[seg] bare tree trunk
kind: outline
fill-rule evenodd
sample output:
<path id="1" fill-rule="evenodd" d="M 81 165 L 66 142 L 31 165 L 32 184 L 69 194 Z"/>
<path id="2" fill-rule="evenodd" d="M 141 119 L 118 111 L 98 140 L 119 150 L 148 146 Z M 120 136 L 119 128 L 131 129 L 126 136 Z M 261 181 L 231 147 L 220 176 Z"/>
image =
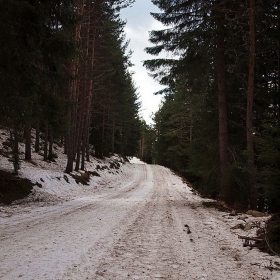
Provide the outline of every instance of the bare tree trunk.
<path id="1" fill-rule="evenodd" d="M 14 173 L 17 174 L 18 174 L 18 170 L 20 169 L 19 150 L 18 130 L 18 127 L 17 124 L 14 125 L 13 136 L 12 138 L 12 133 L 11 132 L 11 137 L 13 140 L 12 157 L 13 164 L 14 168 Z"/>
<path id="2" fill-rule="evenodd" d="M 112 141 L 111 145 L 113 146 L 111 146 L 112 152 L 113 154 L 115 150 L 115 121 L 113 118 L 112 127 Z"/>
<path id="3" fill-rule="evenodd" d="M 280 93 L 280 39 L 279 37 L 278 44 L 278 93 Z M 277 117 L 279 121 L 280 118 L 280 108 L 279 103 L 280 99 L 278 96 L 278 112 Z M 278 21 L 278 29 L 280 29 L 280 18 Z M 278 4 L 278 12 L 280 9 L 280 4 Z"/>
<path id="4" fill-rule="evenodd" d="M 45 123 L 45 130 L 44 145 L 44 161 L 47 161 L 48 159 L 48 132 L 49 130 L 48 123 Z"/>
<path id="5" fill-rule="evenodd" d="M 257 197 L 256 182 L 256 178 L 254 160 L 254 154 L 253 131 L 253 114 L 254 92 L 254 80 L 255 58 L 255 24 L 254 20 L 255 16 L 255 5 L 254 0 L 250 0 L 250 13 L 249 17 L 250 21 L 250 41 L 249 64 L 248 86 L 247 105 L 246 128 L 247 137 L 247 141 L 248 159 L 247 163 L 249 172 L 249 177 L 250 199 L 250 205 L 251 209 L 257 209 Z"/>
<path id="6" fill-rule="evenodd" d="M 86 159 L 89 163 L 90 162 L 90 158 L 89 145 L 90 129 L 90 111 L 91 105 L 90 107 L 88 106 L 89 107 L 88 109 L 89 111 L 87 117 L 86 133 L 85 146 Z"/>
<path id="7" fill-rule="evenodd" d="M 25 141 L 26 139 L 25 148 L 25 160 L 31 160 L 31 122 L 29 121 L 27 121 L 25 127 Z"/>
<path id="8" fill-rule="evenodd" d="M 74 58 L 69 67 L 70 76 L 72 80 L 69 87 L 69 96 L 68 98 L 69 102 L 69 106 L 67 114 L 67 118 L 68 122 L 69 130 L 66 136 L 66 147 L 65 151 L 67 152 L 67 159 L 66 172 L 69 173 L 73 171 L 73 165 L 74 157 L 76 149 L 76 136 L 77 114 L 77 108 L 75 104 L 78 102 L 78 88 L 77 77 L 79 65 L 79 58 Z M 81 40 L 81 31 L 82 23 L 79 23 L 75 30 L 73 35 L 76 46 L 77 46 Z M 85 0 L 81 0 L 77 8 L 78 14 L 82 16 L 83 15 Z"/>
<path id="9" fill-rule="evenodd" d="M 89 37 L 90 41 L 88 50 L 89 60 L 88 71 L 89 73 L 88 78 L 87 105 L 86 114 L 85 131 L 86 129 L 85 137 L 88 137 L 87 138 L 83 140 L 86 142 L 87 159 L 89 162 L 89 133 L 91 121 L 91 117 L 90 116 L 92 104 L 93 84 L 93 80 L 92 75 L 94 67 L 95 54 L 95 50 L 97 37 L 96 38 L 97 32 L 98 23 L 100 19 L 100 7 L 104 0 L 96 0 L 93 5 L 92 3 L 93 2 L 89 0 L 90 5 L 88 6 L 91 8 L 89 13 L 90 19 L 89 27 L 90 31 Z M 103 123 L 102 130 L 102 135 L 104 131 L 104 121 Z M 103 141 L 103 136 L 102 138 L 102 143 Z M 100 152 L 103 152 L 103 148 L 102 151 Z"/>
<path id="10" fill-rule="evenodd" d="M 35 146 L 35 152 L 36 152 L 38 153 L 40 149 L 40 132 L 39 121 L 37 121 L 36 126 L 36 131 Z"/>
<path id="11" fill-rule="evenodd" d="M 105 127 L 106 123 L 105 125 L 106 121 L 106 112 L 104 107 L 103 106 L 102 122 L 102 143 L 101 147 L 100 156 L 102 155 L 103 157 L 105 146 L 104 148 L 105 144 L 104 146 L 105 138 L 105 132 L 106 134 L 105 129 L 106 129 Z"/>
<path id="12" fill-rule="evenodd" d="M 80 103 L 79 106 L 80 107 L 78 111 L 77 125 L 76 134 L 77 135 L 76 140 L 76 160 L 75 171 L 77 171 L 79 170 L 80 162 L 80 156 L 82 143 L 83 133 L 83 128 L 84 108 L 85 99 L 84 94 L 84 89 L 80 89 L 80 95 L 81 95 L 79 103 Z"/>
<path id="13" fill-rule="evenodd" d="M 49 160 L 53 160 L 53 131 L 51 127 L 50 126 L 49 133 L 49 145 L 48 154 L 48 158 Z"/>
<path id="14" fill-rule="evenodd" d="M 189 139 L 190 137 L 189 142 L 191 145 L 193 141 L 193 107 L 191 98 L 189 103 L 190 107 L 190 124 Z"/>
<path id="15" fill-rule="evenodd" d="M 89 102 L 88 100 L 86 111 L 87 109 L 87 112 L 85 118 L 86 118 L 85 123 L 85 129 L 84 134 L 85 132 L 84 146 L 85 144 L 84 150 L 86 151 L 84 151 L 86 158 L 86 159 L 89 163 L 90 159 L 89 150 L 89 141 L 90 123 L 91 103 L 92 98 L 92 94 L 89 96 L 90 100 Z"/>
<path id="16" fill-rule="evenodd" d="M 87 0 L 88 10 L 87 8 L 88 18 L 86 31 L 86 35 L 88 39 L 87 42 L 86 54 L 87 60 L 86 58 L 85 84 L 84 82 L 86 95 L 85 98 L 85 104 L 84 127 L 83 132 L 84 138 L 83 136 L 82 151 L 82 158 L 81 169 L 84 170 L 85 166 L 85 152 L 86 154 L 87 161 L 89 161 L 89 136 L 90 116 L 90 112 L 92 96 L 92 85 L 91 87 L 92 79 L 92 75 L 91 71 L 92 65 L 92 53 L 90 57 L 90 48 L 92 48 L 92 46 L 90 46 L 90 28 L 92 19 L 91 10 L 91 0 Z"/>
<path id="17" fill-rule="evenodd" d="M 83 139 L 83 141 L 81 149 L 81 157 L 82 155 L 81 162 L 81 170 L 85 170 L 85 139 Z"/>
<path id="18" fill-rule="evenodd" d="M 220 169 L 220 177 L 221 175 L 220 181 L 221 197 L 226 201 L 230 201 L 230 192 L 229 187 L 226 180 L 226 176 L 228 160 L 227 148 L 228 144 L 228 130 L 227 125 L 228 121 L 227 116 L 226 86 L 226 81 L 225 72 L 226 74 L 225 65 L 224 44 L 223 19 L 223 15 L 218 21 L 218 33 L 217 52 L 218 74 L 217 72 L 218 84 L 218 99 L 219 121 L 219 147 Z"/>

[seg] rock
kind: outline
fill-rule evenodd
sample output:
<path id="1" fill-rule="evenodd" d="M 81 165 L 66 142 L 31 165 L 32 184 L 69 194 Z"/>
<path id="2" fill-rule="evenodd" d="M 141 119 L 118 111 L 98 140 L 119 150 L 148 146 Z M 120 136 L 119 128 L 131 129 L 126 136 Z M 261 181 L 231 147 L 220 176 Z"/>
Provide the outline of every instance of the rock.
<path id="1" fill-rule="evenodd" d="M 237 214 L 235 210 L 232 210 L 231 214 L 230 212 L 230 216 L 236 216 Z"/>
<path id="2" fill-rule="evenodd" d="M 254 227 L 250 224 L 247 224 L 244 228 L 243 230 L 246 231 L 250 230 Z"/>
<path id="3" fill-rule="evenodd" d="M 242 224 L 237 224 L 237 225 L 230 228 L 231 229 L 244 229 L 244 225 Z"/>
<path id="4" fill-rule="evenodd" d="M 228 208 L 227 204 L 223 201 L 220 201 L 219 203 L 223 208 L 228 209 Z"/>
<path id="5" fill-rule="evenodd" d="M 265 213 L 254 210 L 250 210 L 245 213 L 254 217 L 263 217 L 267 216 Z"/>

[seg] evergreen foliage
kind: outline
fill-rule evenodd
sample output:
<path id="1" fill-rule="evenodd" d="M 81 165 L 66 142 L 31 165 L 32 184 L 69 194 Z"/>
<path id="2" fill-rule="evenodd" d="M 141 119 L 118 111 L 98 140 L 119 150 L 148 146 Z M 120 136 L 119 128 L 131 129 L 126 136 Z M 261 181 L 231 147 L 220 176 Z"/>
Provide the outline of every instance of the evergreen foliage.
<path id="1" fill-rule="evenodd" d="M 164 101 L 154 119 L 155 123 L 154 130 L 156 134 L 154 160 L 159 163 L 172 168 L 182 174 L 206 195 L 225 199 L 230 203 L 238 202 L 248 207 L 255 207 L 251 194 L 251 178 L 257 179 L 253 188 L 257 189 L 259 210 L 279 211 L 279 176 L 279 96 L 279 8 L 279 4 L 272 0 L 267 2 L 255 1 L 254 19 L 256 49 L 254 65 L 254 95 L 252 120 L 253 126 L 252 132 L 254 149 L 254 167 L 247 164 L 252 155 L 247 146 L 246 131 L 246 112 L 248 108 L 246 104 L 248 89 L 250 45 L 250 27 L 248 23 L 251 17 L 249 2 L 243 3 L 236 1 L 199 1 L 156 0 L 151 1 L 161 9 L 161 13 L 151 15 L 166 26 L 164 30 L 150 32 L 150 42 L 154 45 L 145 49 L 149 54 L 157 55 L 164 51 L 171 54 L 170 59 L 154 59 L 143 62 L 152 77 L 167 88 L 155 94 L 164 94 Z M 221 118 L 224 118 L 225 124 L 222 128 Z M 223 101 L 226 107 L 221 111 Z M 219 98 L 224 91 L 224 99 Z M 220 145 L 226 145 L 223 151 Z M 222 136 L 227 141 L 222 142 Z"/>
<path id="2" fill-rule="evenodd" d="M 40 147 L 44 149 L 44 160 L 55 160 L 52 146 L 55 139 L 61 138 L 65 144 L 65 151 L 68 156 L 66 171 L 71 172 L 74 167 L 74 158 L 76 162 L 75 170 L 85 169 L 85 159 L 89 159 L 89 145 L 92 144 L 94 153 L 103 156 L 116 152 L 126 155 L 133 155 L 137 151 L 141 125 L 138 114 L 140 106 L 138 99 L 137 90 L 134 85 L 129 70 L 130 63 L 123 31 L 125 23 L 120 20 L 119 14 L 120 10 L 132 4 L 135 0 L 55 0 L 37 1 L 1 0 L 0 2 L 5 9 L 0 10 L 0 122 L 13 130 L 13 161 L 16 172 L 20 166 L 20 158 L 18 152 L 18 137 L 24 131 L 26 147 L 25 160 L 31 160 L 31 127 L 37 127 L 35 151 L 40 152 Z M 39 132 L 40 128 L 44 135 L 44 144 L 40 143 Z M 103 130 L 100 135 L 99 131 L 101 126 Z"/>
<path id="3" fill-rule="evenodd" d="M 98 43 L 96 47 L 96 58 L 93 76 L 95 86 L 93 90 L 93 99 L 92 132 L 91 142 L 95 147 L 95 154 L 98 156 L 107 156 L 111 153 L 118 153 L 124 155 L 134 155 L 139 147 L 137 143 L 140 136 L 140 121 L 138 115 L 140 107 L 138 100 L 137 90 L 133 84 L 132 77 L 128 69 L 130 65 L 130 56 L 126 54 L 127 50 L 127 45 L 123 33 L 124 22 L 119 19 L 119 15 L 114 12 L 111 7 L 103 6 L 102 16 L 103 20 L 98 29 Z"/>

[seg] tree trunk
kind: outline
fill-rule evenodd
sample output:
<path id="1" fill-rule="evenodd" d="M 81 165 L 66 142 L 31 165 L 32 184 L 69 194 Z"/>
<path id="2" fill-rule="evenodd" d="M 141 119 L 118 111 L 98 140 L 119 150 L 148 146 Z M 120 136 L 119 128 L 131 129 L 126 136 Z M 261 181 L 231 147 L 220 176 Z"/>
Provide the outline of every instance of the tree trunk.
<path id="1" fill-rule="evenodd" d="M 77 145 L 76 154 L 76 158 L 75 171 L 78 171 L 80 167 L 78 166 L 80 166 L 80 162 L 81 148 L 81 143 L 78 143 Z"/>
<path id="2" fill-rule="evenodd" d="M 90 151 L 89 144 L 89 133 L 90 127 L 88 122 L 88 125 L 86 133 L 86 152 L 85 150 L 86 154 L 86 159 L 89 163 L 90 161 L 90 153 L 89 149 Z"/>
<path id="3" fill-rule="evenodd" d="M 13 155 L 13 159 L 14 173 L 17 174 L 18 174 L 18 170 L 20 169 L 19 152 L 19 148 L 18 133 L 18 129 L 17 125 L 14 125 L 14 128 L 13 147 L 12 151 Z"/>
<path id="4" fill-rule="evenodd" d="M 102 141 L 101 145 L 100 156 L 103 156 L 104 154 L 105 146 L 104 142 L 105 144 L 105 133 L 106 113 L 105 107 L 103 107 L 102 118 L 102 136 L 101 141 Z"/>
<path id="5" fill-rule="evenodd" d="M 48 127 L 48 123 L 45 123 L 45 130 L 44 145 L 44 161 L 47 161 L 48 159 L 48 132 L 49 128 Z"/>
<path id="6" fill-rule="evenodd" d="M 192 101 L 191 98 L 189 103 L 190 107 L 190 117 L 189 115 L 190 119 L 190 124 L 189 139 L 189 143 L 192 144 L 193 140 L 193 110 Z"/>
<path id="7" fill-rule="evenodd" d="M 26 139 L 25 148 L 25 160 L 31 160 L 31 124 L 28 120 L 28 122 L 26 122 L 25 129 L 25 141 Z"/>
<path id="8" fill-rule="evenodd" d="M 78 101 L 78 89 L 79 91 L 77 79 L 78 74 L 79 56 L 71 61 L 69 68 L 69 72 L 71 79 L 69 86 L 69 97 L 68 95 L 69 105 L 67 114 L 67 118 L 69 129 L 65 139 L 66 145 L 65 151 L 67 154 L 67 159 L 66 172 L 69 173 L 73 171 L 73 165 L 74 157 L 76 150 L 75 151 L 76 143 L 76 138 L 77 116 L 77 106 L 75 105 Z M 81 33 L 82 23 L 80 22 L 73 32 L 73 39 L 77 47 L 81 39 Z M 85 0 L 82 0 L 77 7 L 77 11 L 80 16 L 83 16 Z"/>
<path id="9" fill-rule="evenodd" d="M 72 144 L 73 146 L 72 142 L 69 142 L 69 144 L 67 152 L 67 164 L 65 172 L 68 173 L 72 172 L 73 170 L 73 154 L 72 150 L 73 150 Z"/>
<path id="10" fill-rule="evenodd" d="M 40 149 L 40 132 L 39 121 L 37 121 L 36 126 L 36 131 L 35 146 L 35 152 L 36 152 L 38 153 Z"/>
<path id="11" fill-rule="evenodd" d="M 49 160 L 53 160 L 53 131 L 51 127 L 50 126 L 49 133 L 49 145 L 48 154 L 48 158 Z"/>
<path id="12" fill-rule="evenodd" d="M 76 160 L 75 171 L 78 171 L 79 169 L 80 161 L 80 157 L 82 141 L 83 125 L 83 106 L 84 105 L 80 104 L 80 107 L 78 115 L 77 124 L 76 135 L 77 133 L 76 142 Z M 84 98 L 83 93 L 81 99 L 83 99 Z M 84 101 L 82 100 L 79 102 L 84 103 Z"/>
<path id="13" fill-rule="evenodd" d="M 115 121 L 113 118 L 112 125 L 112 139 L 111 148 L 113 154 L 115 151 Z"/>
<path id="14" fill-rule="evenodd" d="M 217 62 L 218 68 L 217 66 L 218 90 L 218 101 L 219 123 L 219 148 L 220 170 L 220 183 L 221 197 L 226 201 L 230 201 L 230 192 L 229 187 L 226 180 L 226 176 L 228 160 L 227 145 L 228 147 L 228 131 L 227 124 L 228 126 L 227 113 L 226 88 L 226 79 L 225 72 L 226 74 L 225 66 L 224 43 L 224 36 L 223 15 L 218 21 L 218 31 L 217 54 Z"/>
<path id="15" fill-rule="evenodd" d="M 253 113 L 254 91 L 254 80 L 255 58 L 255 24 L 254 20 L 255 16 L 255 5 L 254 0 L 250 0 L 250 13 L 249 17 L 250 21 L 250 41 L 249 64 L 248 86 L 247 105 L 246 128 L 247 140 L 248 160 L 247 162 L 249 174 L 250 203 L 250 209 L 257 209 L 257 200 L 256 179 L 256 175 L 254 161 L 254 154 L 253 131 Z"/>
<path id="16" fill-rule="evenodd" d="M 85 142 L 84 140 L 86 139 L 83 139 L 83 141 L 81 149 L 81 170 L 85 170 Z"/>

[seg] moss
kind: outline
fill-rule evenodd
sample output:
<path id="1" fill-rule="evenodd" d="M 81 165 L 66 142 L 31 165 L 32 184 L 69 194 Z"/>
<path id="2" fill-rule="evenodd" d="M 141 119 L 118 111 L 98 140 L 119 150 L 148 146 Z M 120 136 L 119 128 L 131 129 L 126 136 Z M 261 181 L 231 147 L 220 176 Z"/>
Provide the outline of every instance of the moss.
<path id="1" fill-rule="evenodd" d="M 21 199 L 29 195 L 34 185 L 32 182 L 27 179 L 23 179 L 18 177 L 14 174 L 8 172 L 2 171 L 0 171 L 0 203 L 5 204 L 10 204 L 14 201 L 20 199 Z"/>

